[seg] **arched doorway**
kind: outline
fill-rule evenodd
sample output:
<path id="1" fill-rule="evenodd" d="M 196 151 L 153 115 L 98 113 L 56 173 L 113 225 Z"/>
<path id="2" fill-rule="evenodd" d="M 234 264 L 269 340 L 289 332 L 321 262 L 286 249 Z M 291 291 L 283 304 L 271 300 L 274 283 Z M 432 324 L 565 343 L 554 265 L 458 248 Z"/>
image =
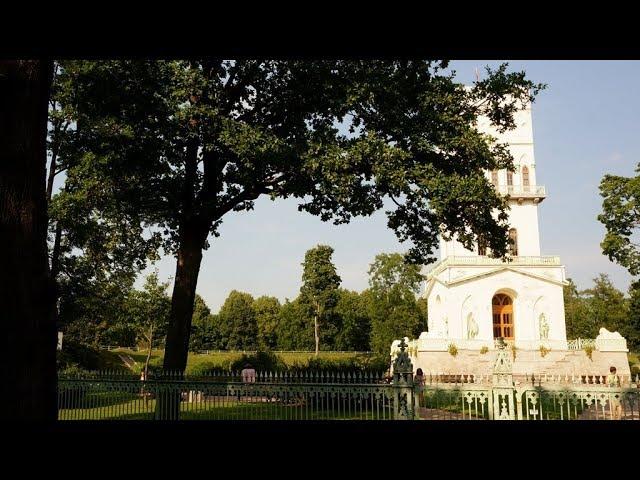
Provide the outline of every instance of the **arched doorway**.
<path id="1" fill-rule="evenodd" d="M 513 308 L 513 302 L 511 297 L 503 293 L 495 294 L 492 300 L 493 324 L 493 332 L 494 338 L 502 337 L 507 340 L 514 339 Z"/>

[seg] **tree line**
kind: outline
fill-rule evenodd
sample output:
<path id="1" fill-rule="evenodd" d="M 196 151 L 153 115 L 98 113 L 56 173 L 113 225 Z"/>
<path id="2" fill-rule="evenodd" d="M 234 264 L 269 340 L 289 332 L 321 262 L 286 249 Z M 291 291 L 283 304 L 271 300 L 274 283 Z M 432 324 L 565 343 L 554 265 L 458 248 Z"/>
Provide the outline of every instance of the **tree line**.
<path id="1" fill-rule="evenodd" d="M 333 248 L 320 244 L 307 252 L 303 266 L 302 286 L 298 297 L 281 303 L 278 298 L 266 295 L 255 298 L 248 293 L 232 290 L 218 312 L 214 314 L 200 295 L 196 294 L 189 347 L 190 351 L 215 350 L 315 350 L 371 351 L 386 356 L 393 340 L 407 335 L 416 336 L 427 328 L 427 300 L 416 297 L 422 281 L 418 266 L 406 263 L 404 255 L 397 253 L 377 255 L 369 270 L 369 288 L 361 292 L 340 288 L 340 278 L 331 259 Z M 77 295 L 62 303 L 60 317 L 68 340 L 92 346 L 115 345 L 163 348 L 170 312 L 171 301 L 168 292 L 168 284 L 159 282 L 157 272 L 146 277 L 145 286 L 140 291 L 130 285 L 120 290 L 110 290 L 110 296 L 99 303 L 102 308 L 94 308 L 93 292 L 86 298 Z M 314 282 L 314 277 L 331 278 L 321 286 Z M 310 284 L 316 287 L 312 294 Z"/>
<path id="2" fill-rule="evenodd" d="M 599 274 L 593 281 L 593 285 L 589 288 L 580 291 L 570 278 L 569 285 L 564 287 L 565 321 L 566 319 L 567 338 L 594 338 L 599 334 L 599 329 L 603 327 L 610 331 L 617 331 L 627 339 L 629 350 L 636 350 L 640 348 L 640 284 L 636 281 L 629 286 L 628 295 L 614 287 L 607 274 Z"/>

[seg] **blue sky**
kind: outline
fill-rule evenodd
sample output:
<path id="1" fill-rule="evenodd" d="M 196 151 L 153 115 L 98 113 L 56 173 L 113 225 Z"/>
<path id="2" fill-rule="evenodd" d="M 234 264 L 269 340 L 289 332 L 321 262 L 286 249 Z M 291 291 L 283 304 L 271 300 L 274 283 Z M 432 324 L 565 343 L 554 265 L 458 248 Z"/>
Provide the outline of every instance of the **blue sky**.
<path id="1" fill-rule="evenodd" d="M 627 291 L 631 278 L 624 269 L 612 263 L 601 253 L 599 245 L 604 235 L 604 228 L 596 219 L 601 207 L 598 184 L 605 173 L 631 176 L 640 159 L 640 91 L 640 61 L 509 61 L 511 70 L 525 70 L 531 80 L 548 84 L 532 107 L 537 183 L 546 186 L 548 197 L 540 206 L 539 214 L 542 255 L 560 255 L 568 276 L 581 288 L 588 288 L 598 273 L 607 273 L 618 288 Z M 272 295 L 282 300 L 295 298 L 300 287 L 301 265 L 305 251 L 319 243 L 331 245 L 335 249 L 334 258 L 344 288 L 360 291 L 367 287 L 368 269 L 376 254 L 383 252 L 402 252 L 407 249 L 386 226 L 386 216 L 381 211 L 371 217 L 357 219 L 348 225 L 336 226 L 305 213 L 299 213 L 294 200 L 276 201 L 260 198 L 252 212 L 234 213 L 225 217 L 218 238 L 210 238 L 211 246 L 204 254 L 197 290 L 214 312 L 218 310 L 231 290 L 235 289 L 257 295 Z M 456 61 L 450 66 L 457 71 L 459 81 L 467 84 L 474 80 L 474 68 L 501 63 L 493 61 Z M 174 277 L 176 260 L 168 256 L 149 269 L 158 268 L 161 278 Z"/>

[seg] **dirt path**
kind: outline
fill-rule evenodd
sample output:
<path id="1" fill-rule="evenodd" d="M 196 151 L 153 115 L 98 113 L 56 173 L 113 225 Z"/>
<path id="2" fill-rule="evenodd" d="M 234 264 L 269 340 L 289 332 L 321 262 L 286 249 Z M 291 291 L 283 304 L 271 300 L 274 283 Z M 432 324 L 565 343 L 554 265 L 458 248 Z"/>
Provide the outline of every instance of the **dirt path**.
<path id="1" fill-rule="evenodd" d="M 127 367 L 131 370 L 133 370 L 133 368 L 136 364 L 137 363 L 130 355 L 124 354 L 119 353 L 118 355 L 119 357 Z"/>

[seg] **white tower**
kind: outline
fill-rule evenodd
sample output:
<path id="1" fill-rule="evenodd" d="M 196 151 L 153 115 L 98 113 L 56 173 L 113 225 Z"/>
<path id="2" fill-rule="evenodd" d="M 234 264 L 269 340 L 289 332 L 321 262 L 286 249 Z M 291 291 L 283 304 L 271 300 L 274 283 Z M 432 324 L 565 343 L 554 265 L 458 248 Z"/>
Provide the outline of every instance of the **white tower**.
<path id="1" fill-rule="evenodd" d="M 516 129 L 502 134 L 492 129 L 487 119 L 480 119 L 478 126 L 480 130 L 497 138 L 499 142 L 507 143 L 515 162 L 515 172 L 500 171 L 486 172 L 487 177 L 496 187 L 501 194 L 508 195 L 512 261 L 507 263 L 490 257 L 484 244 L 478 245 L 472 250 L 467 250 L 457 240 L 440 241 L 441 259 L 426 272 L 426 288 L 424 294 L 428 299 L 429 331 L 420 336 L 422 342 L 433 343 L 433 347 L 453 340 L 459 346 L 474 348 L 486 345 L 493 347 L 495 338 L 502 337 L 515 343 L 517 348 L 538 350 L 541 344 L 553 349 L 567 349 L 562 286 L 566 285 L 565 270 L 558 257 L 541 256 L 538 223 L 538 204 L 546 198 L 545 188 L 537 183 L 530 106 L 515 115 Z"/>

